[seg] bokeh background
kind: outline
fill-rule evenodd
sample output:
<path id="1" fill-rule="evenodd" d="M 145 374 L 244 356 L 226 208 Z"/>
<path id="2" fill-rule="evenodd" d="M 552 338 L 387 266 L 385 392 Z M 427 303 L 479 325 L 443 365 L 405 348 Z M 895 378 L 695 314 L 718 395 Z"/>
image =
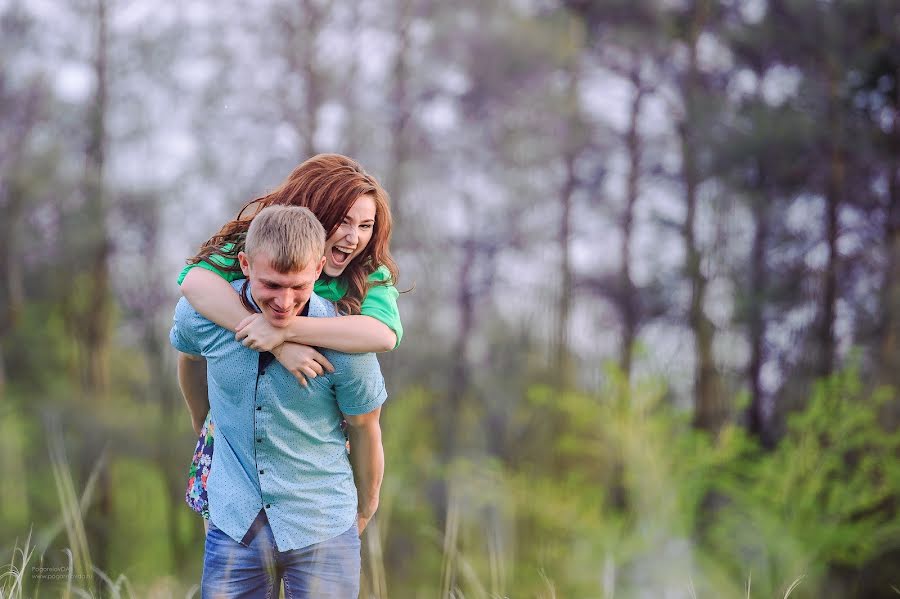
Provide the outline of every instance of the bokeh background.
<path id="1" fill-rule="evenodd" d="M 197 590 L 203 550 L 202 522 L 182 502 L 194 439 L 178 388 L 168 333 L 183 261 L 244 203 L 275 187 L 297 163 L 318 152 L 337 151 L 358 158 L 391 193 L 405 335 L 400 348 L 380 357 L 391 395 L 383 416 L 387 465 L 380 512 L 364 539 L 364 597 L 842 597 L 896 597 L 900 591 L 900 346 L 900 5 L 894 0 L 274 0 L 163 3 L 146 0 L 0 1 L 0 562 L 0 597 L 57 596 L 72 589 L 104 596 L 185 596 Z"/>

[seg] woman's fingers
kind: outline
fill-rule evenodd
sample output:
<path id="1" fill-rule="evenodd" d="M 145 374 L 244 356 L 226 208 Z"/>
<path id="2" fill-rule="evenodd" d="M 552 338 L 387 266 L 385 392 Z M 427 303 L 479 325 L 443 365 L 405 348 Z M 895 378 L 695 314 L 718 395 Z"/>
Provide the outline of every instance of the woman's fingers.
<path id="1" fill-rule="evenodd" d="M 256 314 L 251 314 L 246 317 L 236 326 L 236 331 L 239 335 L 245 327 L 255 320 L 259 316 Z M 239 340 L 244 337 L 238 337 Z"/>
<path id="2" fill-rule="evenodd" d="M 315 372 L 317 376 L 323 375 L 325 371 L 322 365 L 318 362 L 313 359 L 309 365 L 311 369 Z"/>
<path id="3" fill-rule="evenodd" d="M 314 358 L 318 365 L 322 365 L 320 367 L 329 372 L 334 372 L 335 369 L 328 359 L 318 351 L 314 357 Z M 325 372 L 320 372 L 321 375 Z"/>
<path id="4" fill-rule="evenodd" d="M 291 372 L 303 387 L 307 387 L 308 385 L 306 378 L 300 370 L 295 370 Z"/>

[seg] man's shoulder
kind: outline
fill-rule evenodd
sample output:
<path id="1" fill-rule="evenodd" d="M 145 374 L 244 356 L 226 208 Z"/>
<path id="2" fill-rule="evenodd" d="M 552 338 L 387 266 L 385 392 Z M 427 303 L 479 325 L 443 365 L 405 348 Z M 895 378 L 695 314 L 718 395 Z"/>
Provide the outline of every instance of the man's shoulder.
<path id="1" fill-rule="evenodd" d="M 379 362 L 375 353 L 347 353 L 325 348 L 317 348 L 331 363 L 335 369 L 330 375 L 335 383 L 346 382 L 356 379 L 368 379 L 374 377 L 378 378 L 382 376 Z"/>
<path id="2" fill-rule="evenodd" d="M 213 336 L 227 331 L 198 312 L 185 297 L 181 297 L 177 302 L 174 313 L 174 328 L 180 331 L 182 335 L 186 334 L 196 338 Z"/>
<path id="3" fill-rule="evenodd" d="M 307 313 L 308 317 L 325 318 L 338 316 L 336 305 L 332 302 L 322 297 L 315 293 L 312 293 L 308 301 L 309 305 L 309 308 Z"/>
<path id="4" fill-rule="evenodd" d="M 369 376 L 375 371 L 380 375 L 380 367 L 375 353 L 347 353 L 327 348 L 317 348 L 335 367 L 334 375 L 339 378 Z M 308 317 L 326 318 L 340 316 L 334 303 L 314 293 L 310 297 L 309 302 Z"/>

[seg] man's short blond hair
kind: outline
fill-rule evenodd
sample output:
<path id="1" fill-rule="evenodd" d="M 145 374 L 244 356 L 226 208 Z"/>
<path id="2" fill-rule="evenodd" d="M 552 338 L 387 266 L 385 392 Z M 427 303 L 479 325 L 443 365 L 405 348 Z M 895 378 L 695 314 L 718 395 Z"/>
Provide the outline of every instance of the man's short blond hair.
<path id="1" fill-rule="evenodd" d="M 324 254 L 325 240 L 325 232 L 321 224 L 309 209 L 297 206 L 268 206 L 255 215 L 249 227 L 246 238 L 244 251 L 250 260 L 261 251 L 266 251 L 272 258 L 271 267 L 282 274 L 302 270 L 312 263 L 318 263 Z"/>

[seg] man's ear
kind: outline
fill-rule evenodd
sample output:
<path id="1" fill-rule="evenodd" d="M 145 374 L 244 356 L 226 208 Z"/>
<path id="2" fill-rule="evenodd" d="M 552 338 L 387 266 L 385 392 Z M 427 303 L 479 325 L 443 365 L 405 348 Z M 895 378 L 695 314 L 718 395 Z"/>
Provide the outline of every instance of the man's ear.
<path id="1" fill-rule="evenodd" d="M 316 276 L 318 278 L 322 271 L 326 262 L 326 257 L 323 255 L 317 269 Z"/>
<path id="2" fill-rule="evenodd" d="M 244 276 L 249 278 L 250 274 L 250 263 L 248 257 L 244 251 L 240 251 L 238 255 L 238 261 Z"/>

